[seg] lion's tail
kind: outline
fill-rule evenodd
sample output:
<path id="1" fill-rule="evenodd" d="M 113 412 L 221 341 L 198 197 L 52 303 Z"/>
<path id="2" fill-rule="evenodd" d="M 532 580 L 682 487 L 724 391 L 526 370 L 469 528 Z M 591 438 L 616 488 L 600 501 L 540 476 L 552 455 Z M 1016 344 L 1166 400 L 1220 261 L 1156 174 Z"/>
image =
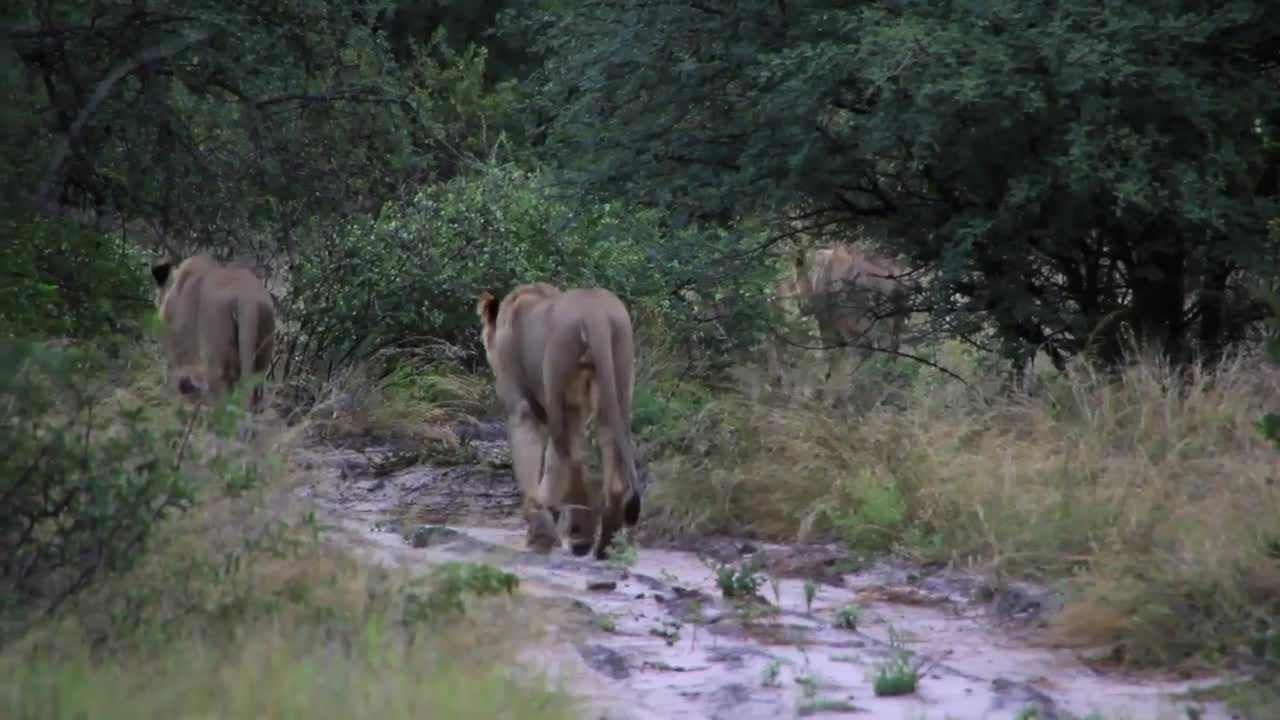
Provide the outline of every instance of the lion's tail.
<path id="1" fill-rule="evenodd" d="M 625 417 L 619 401 L 618 377 L 613 349 L 613 334 L 616 329 L 610 317 L 596 314 L 587 320 L 587 338 L 594 364 L 598 397 L 598 415 L 610 428 L 615 451 L 621 463 L 627 486 L 624 494 L 625 522 L 629 525 L 635 525 L 640 511 L 640 494 L 634 448 L 630 432 L 630 417 Z"/>

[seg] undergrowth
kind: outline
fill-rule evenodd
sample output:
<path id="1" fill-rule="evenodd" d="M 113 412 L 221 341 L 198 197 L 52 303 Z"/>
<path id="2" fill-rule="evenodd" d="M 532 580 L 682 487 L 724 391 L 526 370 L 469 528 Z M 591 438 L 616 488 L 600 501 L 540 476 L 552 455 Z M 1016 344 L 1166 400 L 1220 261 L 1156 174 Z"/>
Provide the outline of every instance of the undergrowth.
<path id="1" fill-rule="evenodd" d="M 511 666 L 511 657 L 536 638 L 540 609 L 520 595 L 517 577 L 483 564 L 444 564 L 422 578 L 374 567 L 333 542 L 321 518 L 297 502 L 293 492 L 311 472 L 290 461 L 292 447 L 317 429 L 306 419 L 290 428 L 268 418 L 247 444 L 205 421 L 174 429 L 173 398 L 143 354 L 132 372 L 118 376 L 104 406 L 138 409 L 132 414 L 104 414 L 111 423 L 126 416 L 133 425 L 107 426 L 104 437 L 177 432 L 192 454 L 175 466 L 165 441 L 136 446 L 135 452 L 112 455 L 90 444 L 93 474 L 65 475 L 107 488 L 126 481 L 132 464 L 151 458 L 166 468 L 164 479 L 181 490 L 183 502 L 143 526 L 146 541 L 127 547 L 129 563 L 116 562 L 50 612 L 12 616 L 23 620 L 0 646 L 0 718 L 346 717 L 576 718 L 575 702 L 536 673 Z M 118 502 L 108 498 L 98 515 L 116 518 Z M 77 418 L 54 408 L 42 416 Z"/>
<path id="2" fill-rule="evenodd" d="M 861 555 L 891 552 L 926 561 L 948 561 L 985 570 L 995 578 L 1025 577 L 1053 583 L 1064 591 L 1066 609 L 1053 619 L 1052 636 L 1061 644 L 1104 649 L 1107 662 L 1136 667 L 1221 668 L 1276 640 L 1280 576 L 1280 491 L 1275 486 L 1277 454 L 1257 429 L 1258 418 L 1280 404 L 1280 371 L 1245 355 L 1182 375 L 1145 358 L 1110 376 L 1082 364 L 1040 380 L 1032 394 L 1000 395 L 1001 378 L 978 376 L 967 387 L 893 367 L 893 376 L 916 384 L 890 392 L 877 387 L 873 369 L 855 411 L 835 411 L 795 397 L 785 402 L 753 386 L 727 390 L 685 371 L 657 336 L 639 342 L 633 424 L 645 470 L 652 471 L 640 533 L 730 533 L 780 541 L 836 538 Z M 478 399 L 492 377 L 482 372 L 461 383 Z M 594 433 L 588 434 L 587 461 L 598 472 Z M 403 411 L 404 395 L 380 410 L 392 417 Z"/>
<path id="3" fill-rule="evenodd" d="M 1128 665 L 1207 667 L 1236 656 L 1258 632 L 1275 634 L 1280 588 L 1280 489 L 1276 485 L 1277 454 L 1256 429 L 1259 416 L 1280 404 L 1280 370 L 1240 356 L 1212 370 L 1194 369 L 1179 382 L 1170 368 L 1141 360 L 1111 378 L 1082 365 L 1043 383 L 1036 395 L 1009 397 L 950 386 L 845 415 L 800 402 L 753 401 L 751 389 L 719 395 L 679 428 L 684 444 L 657 460 L 646 500 L 646 523 L 676 532 L 731 532 L 782 541 L 835 536 L 860 553 L 890 552 L 987 568 L 997 577 L 1019 576 L 1059 582 L 1068 600 L 1054 633 L 1063 644 L 1110 646 L 1112 659 Z"/>

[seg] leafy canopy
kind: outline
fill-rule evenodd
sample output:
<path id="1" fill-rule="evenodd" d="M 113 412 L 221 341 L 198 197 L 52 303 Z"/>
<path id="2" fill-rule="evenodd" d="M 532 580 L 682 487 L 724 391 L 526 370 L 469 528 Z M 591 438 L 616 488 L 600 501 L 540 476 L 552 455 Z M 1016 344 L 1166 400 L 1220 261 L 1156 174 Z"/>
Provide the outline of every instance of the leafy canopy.
<path id="1" fill-rule="evenodd" d="M 1262 311 L 1242 290 L 1244 276 L 1274 274 L 1277 248 L 1263 228 L 1276 211 L 1278 155 L 1265 149 L 1280 124 L 1280 5 L 1249 0 L 1215 4 L 1020 1 L 738 2 L 660 3 L 614 0 L 595 4 L 532 2 L 508 27 L 536 38 L 547 60 L 539 76 L 541 108 L 553 113 L 552 145 L 583 191 L 618 194 L 669 209 L 685 220 L 734 218 L 759 212 L 788 212 L 801 224 L 876 237 L 932 274 L 924 303 L 951 332 L 966 336 L 993 322 L 1008 353 L 1017 357 L 1040 345 L 1057 361 L 1087 351 L 1106 361 L 1119 361 L 1129 332 L 1180 362 L 1198 351 L 1212 357 L 1241 336 Z"/>

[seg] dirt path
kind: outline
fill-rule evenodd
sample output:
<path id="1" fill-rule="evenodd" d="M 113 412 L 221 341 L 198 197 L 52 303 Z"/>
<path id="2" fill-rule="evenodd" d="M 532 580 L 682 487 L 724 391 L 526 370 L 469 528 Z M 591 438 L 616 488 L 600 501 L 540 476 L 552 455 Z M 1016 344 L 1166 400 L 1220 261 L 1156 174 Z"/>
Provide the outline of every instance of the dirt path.
<path id="1" fill-rule="evenodd" d="M 838 571 L 838 549 L 820 546 L 788 547 L 707 538 L 699 552 L 736 565 L 761 552 L 777 584 L 764 581 L 755 602 L 731 603 L 722 598 L 713 568 L 693 552 L 639 547 L 636 562 L 625 570 L 558 550 L 548 557 L 526 552 L 514 481 L 499 460 L 443 467 L 426 465 L 399 467 L 387 448 L 360 451 L 312 448 L 301 460 L 313 478 L 301 491 L 316 502 L 350 545 L 373 562 L 425 567 L 444 559 L 490 562 L 520 575 L 522 592 L 562 602 L 570 620 L 521 661 L 563 679 L 604 718 L 674 720 L 680 718 L 750 720 L 800 717 L 937 719 L 1076 718 L 1159 720 L 1188 717 L 1184 702 L 1171 697 L 1197 685 L 1103 674 L 1086 668 L 1070 653 L 1037 647 L 1017 637 L 1027 633 L 1051 596 L 1030 589 L 1012 590 L 984 603 L 978 580 L 947 572 L 927 573 L 889 561 L 850 574 Z M 914 694 L 878 698 L 871 685 L 878 668 L 901 654 L 890 644 L 891 634 L 910 652 L 909 664 L 922 668 Z M 472 434 L 481 456 L 502 457 L 501 429 L 490 426 Z M 1206 720 L 1231 717 L 1222 706 L 1193 702 Z M 806 604 L 804 577 L 820 577 L 811 605 Z M 832 627 L 837 618 L 851 619 L 850 606 L 857 608 L 855 629 Z"/>

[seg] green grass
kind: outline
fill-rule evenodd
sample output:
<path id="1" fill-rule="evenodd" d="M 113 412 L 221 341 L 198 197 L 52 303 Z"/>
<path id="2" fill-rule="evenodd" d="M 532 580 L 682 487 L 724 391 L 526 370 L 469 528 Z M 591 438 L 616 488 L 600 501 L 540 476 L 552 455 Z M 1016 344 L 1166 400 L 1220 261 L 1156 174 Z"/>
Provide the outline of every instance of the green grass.
<path id="1" fill-rule="evenodd" d="M 576 702 L 532 667 L 514 666 L 512 657 L 539 638 L 539 630 L 555 611 L 521 595 L 516 577 L 484 564 L 444 564 L 419 577 L 374 567 L 342 548 L 291 491 L 307 481 L 307 470 L 290 462 L 290 451 L 315 428 L 307 422 L 289 429 L 270 424 L 247 446 L 212 437 L 202 427 L 191 443 L 218 448 L 224 464 L 204 468 L 196 506 L 161 522 L 149 550 L 128 573 L 103 577 L 49 618 L 0 648 L 0 718 L 294 718 L 409 717 L 569 719 L 581 716 Z M 171 401 L 153 374 L 143 372 L 135 383 L 118 389 L 112 402 L 160 405 Z M 229 493 L 218 471 L 238 467 L 255 468 L 261 482 Z"/>
<path id="2" fill-rule="evenodd" d="M 27 652 L 9 651 L 0 663 L 7 680 L 0 692 L 0 714 L 8 718 L 167 718 L 171 717 L 340 718 L 360 717 L 573 718 L 570 699 L 535 682 L 519 682 L 508 675 L 502 652 L 511 650 L 509 607 L 480 608 L 480 618 L 458 627 L 406 629 L 377 601 L 363 608 L 346 608 L 349 615 L 327 622 L 323 613 L 278 610 L 254 619 L 229 623 L 218 632 L 192 633 L 169 642 L 95 653 L 87 639 L 68 633 Z M 359 582 L 349 575 L 336 579 L 342 584 Z"/>
<path id="3" fill-rule="evenodd" d="M 372 568 L 326 542 L 303 541 L 286 529 L 267 540 L 271 552 L 242 554 L 239 570 L 227 573 L 191 572 L 192 568 L 213 569 L 198 561 L 223 554 L 226 540 L 207 536 L 203 550 L 181 541 L 154 556 L 137 572 L 108 585 L 54 623 L 7 647 L 0 655 L 0 716 L 8 718 L 350 717 L 577 718 L 573 699 L 535 675 L 512 673 L 511 656 L 536 638 L 543 610 L 520 596 L 513 577 L 484 565 L 449 565 L 424 580 Z M 141 601 L 147 614 L 121 629 L 110 624 L 125 608 Z"/>

